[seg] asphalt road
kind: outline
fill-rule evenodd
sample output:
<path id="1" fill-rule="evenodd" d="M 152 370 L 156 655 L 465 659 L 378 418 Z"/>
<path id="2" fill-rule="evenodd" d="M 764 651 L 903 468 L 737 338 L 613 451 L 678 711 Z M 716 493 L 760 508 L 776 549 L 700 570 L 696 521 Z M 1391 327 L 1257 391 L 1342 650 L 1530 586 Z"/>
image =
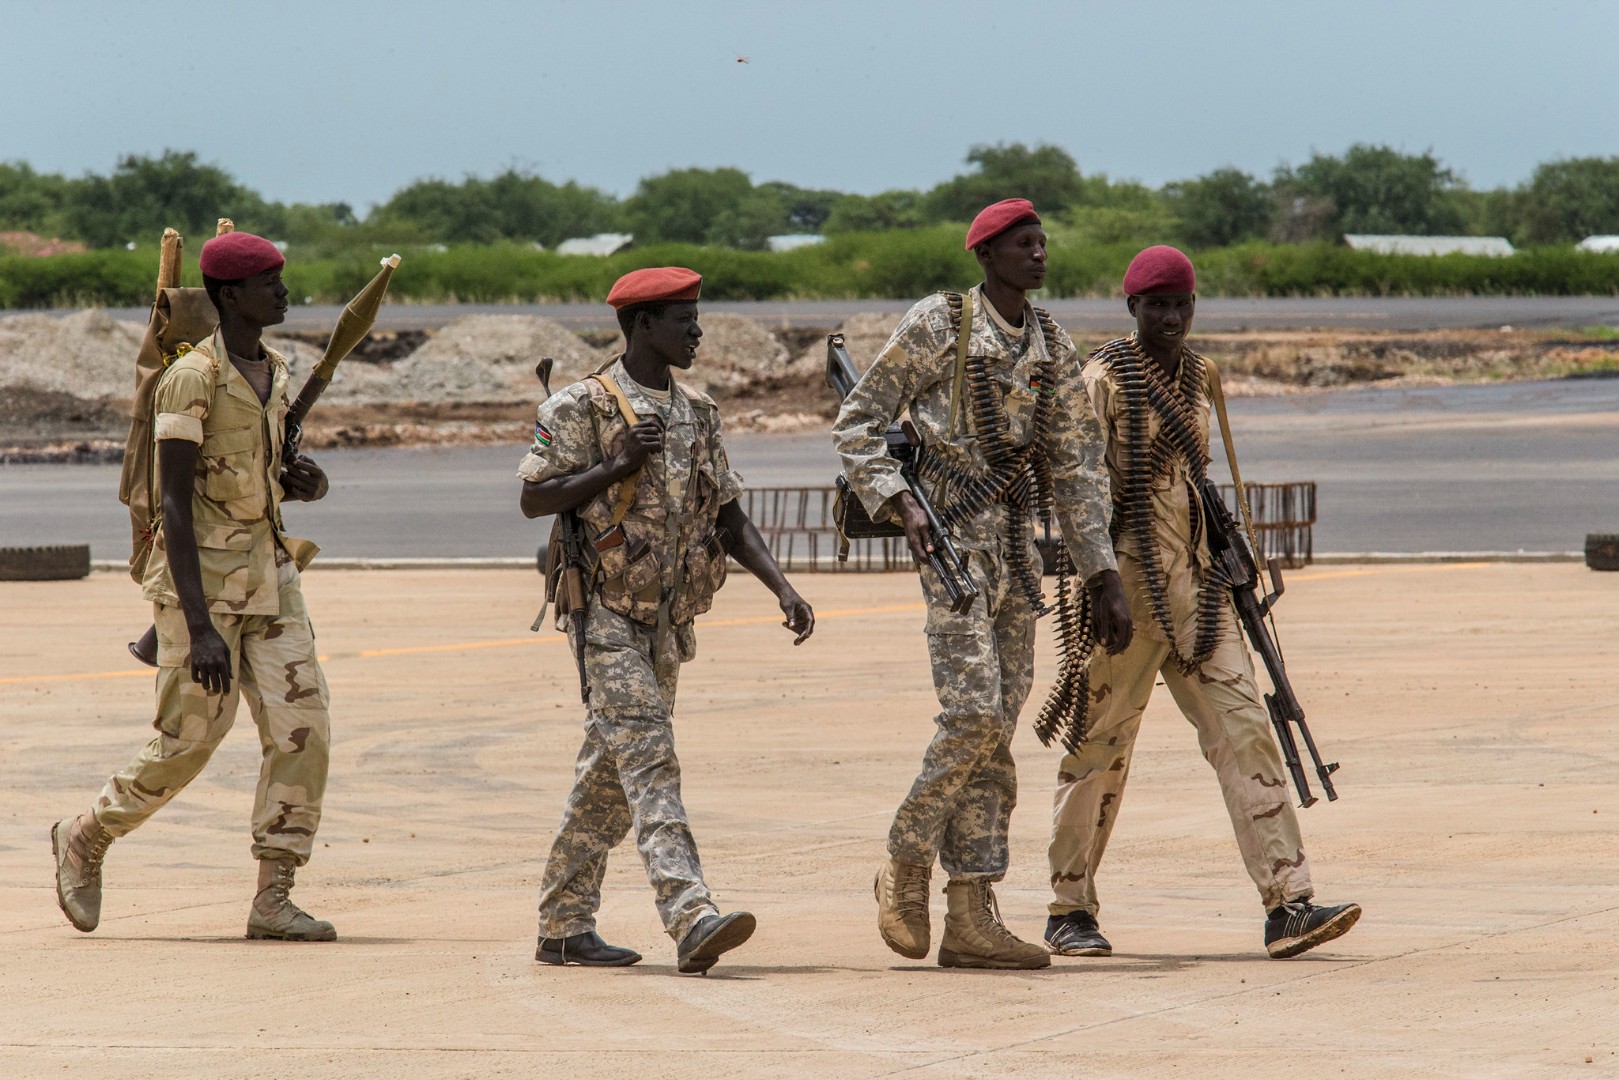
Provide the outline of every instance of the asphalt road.
<path id="1" fill-rule="evenodd" d="M 1619 532 L 1619 380 L 1565 380 L 1416 390 L 1342 391 L 1230 402 L 1245 478 L 1254 482 L 1316 480 L 1319 486 L 1316 552 L 1565 551 L 1580 549 L 1587 531 Z M 538 546 L 546 525 L 519 516 L 514 471 L 524 447 L 324 451 L 318 457 L 332 479 L 331 495 L 320 504 L 290 504 L 284 512 L 289 530 L 318 541 L 328 555 L 351 557 L 480 557 L 525 555 Z M 128 550 L 127 515 L 117 500 L 117 467 L 73 465 L 0 465 L 0 546 L 90 542 L 95 558 L 121 558 Z M 798 435 L 733 435 L 728 441 L 733 462 L 752 486 L 825 485 L 838 468 L 825 432 Z"/>
<path id="2" fill-rule="evenodd" d="M 1619 324 L 1619 297 L 1580 296 L 1572 297 L 1454 297 L 1206 298 L 1199 306 L 1198 328 L 1205 332 L 1323 328 L 1405 331 L 1477 327 L 1570 327 Z M 554 319 L 576 330 L 616 329 L 609 308 L 599 303 L 525 304 L 407 304 L 386 304 L 378 317 L 378 329 L 435 329 L 468 314 L 534 314 Z M 878 311 L 904 312 L 909 300 L 812 301 L 704 302 L 704 310 L 738 313 L 768 324 L 833 328 L 855 313 Z M 1123 333 L 1130 325 L 1121 299 L 1054 299 L 1042 302 L 1059 322 L 1076 335 Z M 292 307 L 284 327 L 290 331 L 330 331 L 341 309 L 332 305 Z M 116 317 L 144 323 L 147 309 L 112 309 Z M 0 317 L 20 312 L 0 311 Z"/>

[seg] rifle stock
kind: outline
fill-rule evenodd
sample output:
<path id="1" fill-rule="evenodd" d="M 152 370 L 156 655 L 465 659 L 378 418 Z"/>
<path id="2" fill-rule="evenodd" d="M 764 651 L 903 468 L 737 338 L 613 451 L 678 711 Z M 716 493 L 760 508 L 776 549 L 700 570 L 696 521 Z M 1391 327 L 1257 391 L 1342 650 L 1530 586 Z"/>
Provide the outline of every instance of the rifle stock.
<path id="1" fill-rule="evenodd" d="M 1264 698 L 1281 754 L 1304 808 L 1317 803 L 1300 757 L 1294 730 L 1303 738 L 1317 777 L 1330 802 L 1338 797 L 1330 775 L 1340 767 L 1336 762 L 1324 763 L 1306 722 L 1304 711 L 1290 683 L 1280 651 L 1264 620 L 1283 590 L 1278 562 L 1271 559 L 1267 566 L 1274 591 L 1260 599 L 1258 567 L 1216 485 L 1205 477 L 1200 483 L 1200 499 L 1211 553 L 1228 584 L 1240 622 L 1251 645 L 1260 656 L 1274 689 Z"/>

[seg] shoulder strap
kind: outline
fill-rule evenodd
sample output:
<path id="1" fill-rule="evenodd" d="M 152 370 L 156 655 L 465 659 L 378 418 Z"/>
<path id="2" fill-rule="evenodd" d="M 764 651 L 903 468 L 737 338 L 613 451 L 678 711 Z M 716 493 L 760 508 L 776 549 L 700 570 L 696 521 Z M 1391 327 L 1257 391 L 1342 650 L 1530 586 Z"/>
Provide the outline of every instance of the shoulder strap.
<path id="1" fill-rule="evenodd" d="M 616 400 L 621 415 L 627 426 L 633 426 L 639 419 L 624 392 L 612 378 L 604 372 L 597 372 L 587 377 L 587 381 L 593 381 L 597 383 Z M 620 494 L 611 519 L 611 524 L 616 525 L 622 522 L 634 500 L 640 475 L 640 469 L 621 480 Z"/>
<path id="2" fill-rule="evenodd" d="M 1218 369 L 1212 361 L 1204 357 L 1203 362 L 1207 376 L 1211 400 L 1218 418 L 1227 459 L 1237 493 L 1239 509 L 1255 561 L 1262 558 L 1263 550 L 1258 543 L 1244 484 L 1241 478 L 1226 410 Z"/>
<path id="3" fill-rule="evenodd" d="M 972 290 L 961 293 L 961 313 L 957 332 L 956 357 L 952 382 L 951 407 L 951 432 L 959 432 L 962 413 L 962 391 L 969 346 L 973 313 Z"/>

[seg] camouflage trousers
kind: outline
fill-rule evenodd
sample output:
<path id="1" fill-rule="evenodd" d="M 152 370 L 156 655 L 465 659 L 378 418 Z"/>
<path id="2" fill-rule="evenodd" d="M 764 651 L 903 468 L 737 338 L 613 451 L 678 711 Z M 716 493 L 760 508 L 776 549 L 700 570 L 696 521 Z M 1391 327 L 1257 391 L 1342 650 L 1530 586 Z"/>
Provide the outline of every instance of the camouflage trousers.
<path id="1" fill-rule="evenodd" d="M 210 694 L 192 679 L 189 667 L 189 632 L 180 608 L 154 604 L 158 636 L 157 715 L 153 725 L 160 733 L 105 785 L 93 809 L 98 822 L 116 837 L 134 830 L 196 777 L 233 725 L 240 699 L 245 698 L 259 731 L 262 759 L 252 818 L 252 853 L 255 859 L 291 859 L 301 866 L 308 861 L 319 822 L 329 763 L 328 694 L 295 565 L 289 562 L 279 568 L 279 615 L 212 614 L 211 618 L 232 656 L 233 677 L 228 694 Z"/>
<path id="2" fill-rule="evenodd" d="M 952 881 L 1000 881 L 1007 871 L 1009 819 L 1017 797 L 1016 771 L 1010 748 L 1017 722 L 1032 685 L 1035 617 L 1025 597 L 1017 590 L 1001 553 L 964 552 L 981 593 L 965 614 L 952 613 L 945 591 L 930 567 L 920 570 L 927 606 L 926 630 L 934 684 L 942 711 L 935 717 L 936 731 L 924 755 L 922 768 L 891 824 L 887 850 L 895 860 L 929 867 L 937 859 Z"/>
<path id="3" fill-rule="evenodd" d="M 587 616 L 585 658 L 591 696 L 583 743 L 576 762 L 575 779 L 542 876 L 539 903 L 539 935 L 552 939 L 594 930 L 608 854 L 632 829 L 665 929 L 678 943 L 700 918 L 717 912 L 706 884 L 680 793 L 680 770 L 673 743 L 672 715 L 681 655 L 655 650 L 656 631 L 592 603 Z M 676 632 L 684 639 L 680 652 L 689 656 L 690 626 Z"/>
<path id="4" fill-rule="evenodd" d="M 1287 773 L 1272 737 L 1268 713 L 1257 689 L 1252 662 L 1231 608 L 1226 606 L 1219 642 L 1210 658 L 1189 675 L 1182 674 L 1154 626 L 1141 590 L 1131 588 L 1133 564 L 1121 555 L 1120 567 L 1131 601 L 1135 632 L 1131 645 L 1117 657 L 1099 650 L 1091 663 L 1090 733 L 1077 755 L 1065 755 L 1060 761 L 1049 856 L 1054 899 L 1048 910 L 1057 916 L 1081 909 L 1096 914 L 1098 905 L 1094 878 L 1116 820 L 1142 715 L 1159 677 L 1196 731 L 1202 753 L 1216 773 L 1243 861 L 1268 911 L 1282 901 L 1311 894 L 1310 871 L 1287 785 Z M 1190 612 L 1190 605 L 1176 604 L 1174 609 Z"/>

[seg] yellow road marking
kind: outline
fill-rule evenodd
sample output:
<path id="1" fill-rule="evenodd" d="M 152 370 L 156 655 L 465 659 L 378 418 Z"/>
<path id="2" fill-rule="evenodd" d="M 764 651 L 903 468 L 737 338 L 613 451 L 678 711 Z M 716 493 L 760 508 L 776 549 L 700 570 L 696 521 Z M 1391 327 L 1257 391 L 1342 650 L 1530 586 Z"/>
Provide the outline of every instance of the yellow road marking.
<path id="1" fill-rule="evenodd" d="M 354 655 L 364 658 L 465 651 L 565 643 L 565 637 L 550 634 L 542 636 L 435 645 L 363 650 Z M 1480 568 L 1495 564 L 1481 561 L 1440 564 L 1386 565 L 1342 570 L 1327 570 L 1289 574 L 1287 580 L 1295 583 L 1400 573 L 1430 573 Z M 82 680 L 153 677 L 150 669 L 106 672 L 0 677 L 0 685 L 63 682 Z M 816 621 L 872 615 L 923 611 L 926 605 L 919 603 L 830 610 L 816 613 Z M 703 628 L 730 627 L 778 623 L 781 617 L 771 616 L 704 621 Z"/>
<path id="2" fill-rule="evenodd" d="M 368 658 L 566 643 L 565 637 L 553 633 L 542 636 L 436 645 L 363 650 L 353 655 Z M 109 672 L 0 677 L 0 685 L 141 677 L 153 677 L 155 673 L 150 669 Z M 828 610 L 815 613 L 817 621 L 880 614 L 923 611 L 926 605 L 919 603 Z M 730 627 L 779 623 L 780 615 L 722 620 L 704 620 L 703 628 Z M 317 658 L 324 664 L 329 660 L 329 656 L 322 655 Z"/>

